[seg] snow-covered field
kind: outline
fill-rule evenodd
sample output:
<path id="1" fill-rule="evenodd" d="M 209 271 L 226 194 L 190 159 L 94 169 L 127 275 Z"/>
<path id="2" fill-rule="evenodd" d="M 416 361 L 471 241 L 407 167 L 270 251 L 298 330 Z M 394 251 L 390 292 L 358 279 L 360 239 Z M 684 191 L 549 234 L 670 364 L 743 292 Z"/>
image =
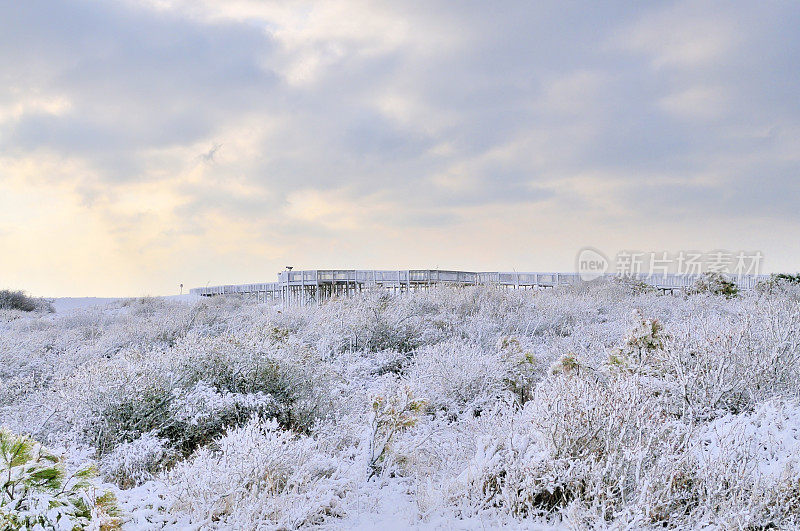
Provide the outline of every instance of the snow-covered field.
<path id="1" fill-rule="evenodd" d="M 116 524 L 132 529 L 170 528 L 283 529 L 317 525 L 327 529 L 648 528 L 792 528 L 800 523 L 800 290 L 791 286 L 755 291 L 730 299 L 715 295 L 661 296 L 623 282 L 541 291 L 509 291 L 477 288 L 441 289 L 394 298 L 379 292 L 317 306 L 283 308 L 234 299 L 144 299 L 65 305 L 52 315 L 0 310 L 0 424 L 6 427 L 0 440 L 0 469 L 12 471 L 16 484 L 0 473 L 0 521 L 53 521 Z M 67 471 L 61 485 L 80 503 L 21 478 L 35 473 L 36 444 L 25 462 L 9 458 L 9 443 L 25 433 L 63 459 L 54 465 Z M 100 474 L 79 484 L 69 475 L 91 462 Z M 118 508 L 102 493 L 115 493 Z"/>
<path id="2" fill-rule="evenodd" d="M 118 302 L 123 299 L 117 298 L 89 297 L 64 297 L 60 298 L 51 299 L 51 304 L 54 310 L 59 313 L 65 313 L 75 310 L 84 310 L 89 308 L 106 306 Z M 199 296 L 188 294 L 183 295 L 177 295 L 161 297 L 159 298 L 174 301 L 197 302 Z"/>

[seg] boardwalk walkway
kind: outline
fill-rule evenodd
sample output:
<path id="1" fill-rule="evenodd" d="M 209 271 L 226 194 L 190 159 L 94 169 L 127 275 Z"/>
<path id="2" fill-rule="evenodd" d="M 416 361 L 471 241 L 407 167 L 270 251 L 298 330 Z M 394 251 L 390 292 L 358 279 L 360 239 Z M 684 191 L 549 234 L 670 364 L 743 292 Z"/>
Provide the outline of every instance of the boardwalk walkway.
<path id="1" fill-rule="evenodd" d="M 254 294 L 259 299 L 301 303 L 317 302 L 336 296 L 346 296 L 366 290 L 378 288 L 396 292 L 404 292 L 425 289 L 434 285 L 491 285 L 519 289 L 535 289 L 582 283 L 580 275 L 576 273 L 534 272 L 473 272 L 436 270 L 321 270 L 285 271 L 278 273 L 278 282 L 203 287 L 191 289 L 192 293 L 203 296 L 231 294 Z M 638 274 L 635 278 L 664 291 L 684 291 L 698 279 L 700 275 L 681 275 L 677 274 L 655 275 Z M 760 281 L 766 279 L 768 275 L 748 275 L 739 277 L 730 277 L 742 291 L 751 289 Z"/>

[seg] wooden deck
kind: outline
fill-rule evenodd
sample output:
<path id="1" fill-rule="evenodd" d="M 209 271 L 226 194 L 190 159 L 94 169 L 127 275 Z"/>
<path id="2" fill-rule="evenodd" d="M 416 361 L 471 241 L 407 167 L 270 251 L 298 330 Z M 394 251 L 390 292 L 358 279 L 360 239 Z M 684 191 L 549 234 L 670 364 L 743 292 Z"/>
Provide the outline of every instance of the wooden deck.
<path id="1" fill-rule="evenodd" d="M 202 287 L 192 289 L 191 293 L 203 296 L 210 296 L 230 294 L 253 294 L 260 300 L 278 300 L 289 303 L 300 303 L 319 302 L 336 296 L 347 296 L 370 289 L 382 289 L 397 293 L 415 291 L 437 285 L 488 285 L 518 289 L 541 289 L 582 283 L 579 273 L 539 272 L 474 272 L 439 270 L 306 270 L 301 271 L 284 271 L 279 273 L 277 282 Z M 662 290 L 672 292 L 685 290 L 698 279 L 700 275 L 681 275 L 677 274 L 655 275 L 640 274 L 633 277 Z M 751 289 L 760 281 L 766 279 L 769 275 L 750 275 L 730 278 L 742 291 Z M 607 277 L 617 276 L 608 273 Z"/>

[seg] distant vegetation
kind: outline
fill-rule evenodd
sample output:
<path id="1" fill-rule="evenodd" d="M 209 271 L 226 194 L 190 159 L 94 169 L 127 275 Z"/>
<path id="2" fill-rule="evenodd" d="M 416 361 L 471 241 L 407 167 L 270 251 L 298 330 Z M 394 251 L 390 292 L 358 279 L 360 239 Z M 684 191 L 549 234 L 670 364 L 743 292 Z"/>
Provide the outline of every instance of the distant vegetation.
<path id="1" fill-rule="evenodd" d="M 800 284 L 800 273 L 795 274 L 781 273 L 773 275 L 773 277 L 775 280 L 793 284 Z"/>
<path id="2" fill-rule="evenodd" d="M 40 313 L 0 310 L 0 529 L 39 528 L 223 529 L 378 528 L 387 520 L 409 528 L 503 528 L 642 529 L 800 529 L 800 284 L 782 280 L 736 294 L 724 277 L 709 274 L 688 293 L 665 295 L 631 279 L 598 281 L 544 290 L 509 290 L 485 287 L 441 288 L 396 296 L 375 291 L 307 306 L 257 304 L 239 296 L 183 301 L 160 298 L 133 299 L 44 317 Z"/>
<path id="3" fill-rule="evenodd" d="M 713 272 L 708 272 L 701 275 L 687 291 L 691 294 L 705 294 L 721 295 L 730 298 L 736 297 L 739 293 L 737 285 L 732 281 L 727 279 L 721 273 Z"/>
<path id="4" fill-rule="evenodd" d="M 760 282 L 756 287 L 756 291 L 760 293 L 769 293 L 771 294 L 784 292 L 788 291 L 791 292 L 795 291 L 800 284 L 800 273 L 795 274 L 783 273 L 773 274 L 766 280 Z"/>
<path id="5" fill-rule="evenodd" d="M 41 298 L 35 298 L 27 295 L 24 291 L 20 290 L 15 291 L 6 289 L 7 290 L 0 290 L 0 310 L 16 310 L 28 312 L 38 311 L 47 312 L 55 311 L 49 301 Z"/>

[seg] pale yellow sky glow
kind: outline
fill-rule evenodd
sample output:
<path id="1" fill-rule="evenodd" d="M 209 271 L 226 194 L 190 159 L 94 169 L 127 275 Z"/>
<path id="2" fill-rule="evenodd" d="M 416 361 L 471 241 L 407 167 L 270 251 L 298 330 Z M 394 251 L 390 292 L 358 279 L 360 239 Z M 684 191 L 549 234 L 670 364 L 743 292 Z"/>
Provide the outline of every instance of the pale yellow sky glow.
<path id="1" fill-rule="evenodd" d="M 174 294 L 180 286 L 269 281 L 287 264 L 300 268 L 453 268 L 471 270 L 572 271 L 577 250 L 590 244 L 613 256 L 617 251 L 748 250 L 763 252 L 766 271 L 799 270 L 800 139 L 798 5 L 778 4 L 671 2 L 658 5 L 529 3 L 480 4 L 367 2 L 62 1 L 13 3 L 0 18 L 0 286 L 25 290 L 39 296 L 126 296 Z"/>

